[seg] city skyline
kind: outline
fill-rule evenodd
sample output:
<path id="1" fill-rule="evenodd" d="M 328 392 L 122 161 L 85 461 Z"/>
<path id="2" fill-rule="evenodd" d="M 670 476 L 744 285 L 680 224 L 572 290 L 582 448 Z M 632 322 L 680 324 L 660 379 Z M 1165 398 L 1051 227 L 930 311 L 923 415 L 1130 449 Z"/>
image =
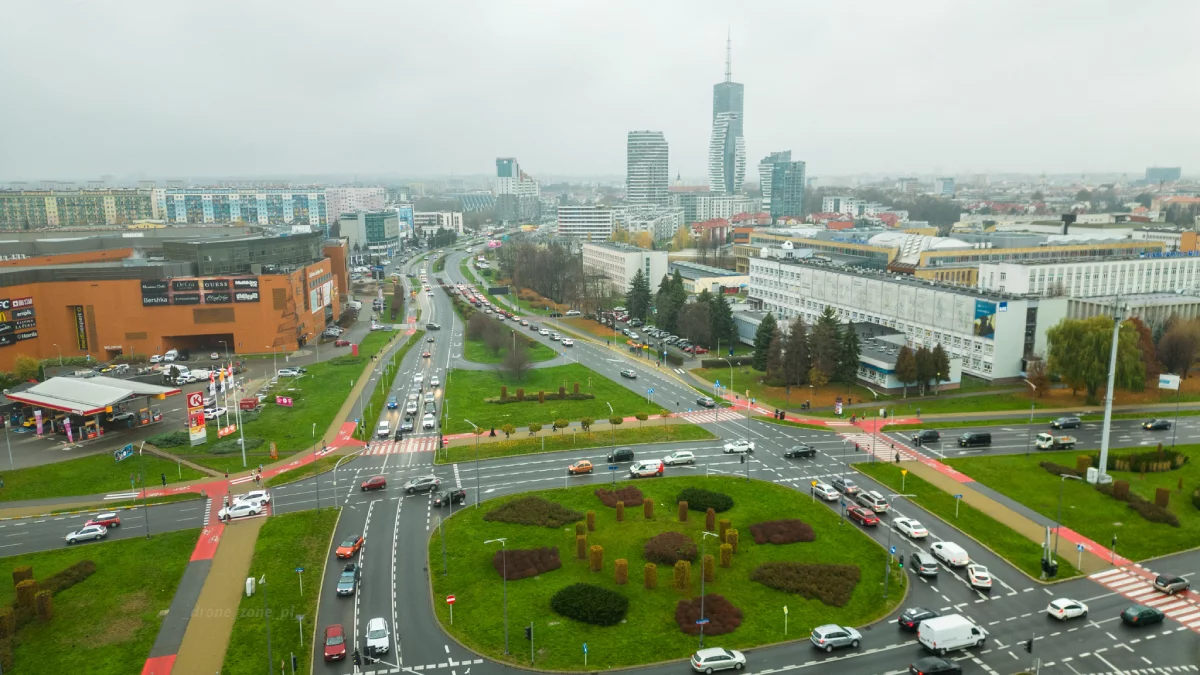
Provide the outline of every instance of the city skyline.
<path id="1" fill-rule="evenodd" d="M 276 6 L 213 3 L 208 12 L 237 14 L 239 21 L 204 25 L 187 9 L 128 1 L 125 11 L 79 4 L 64 23 L 53 6 L 19 6 L 0 30 L 0 60 L 17 66 L 0 70 L 0 86 L 22 105 L 5 107 L 0 123 L 0 181 L 85 178 L 105 175 L 194 176 L 333 174 L 471 175 L 488 173 L 497 156 L 518 156 L 534 175 L 621 175 L 629 129 L 658 129 L 671 139 L 671 172 L 697 178 L 706 175 L 712 131 L 707 99 L 722 66 L 722 40 L 732 33 L 751 131 L 745 138 L 747 157 L 761 157 L 783 146 L 806 161 L 810 175 L 1137 172 L 1150 165 L 1184 166 L 1185 175 L 1200 163 L 1200 140 L 1187 126 L 1200 110 L 1200 94 L 1180 86 L 1200 51 L 1186 30 L 1200 18 L 1200 5 L 1149 5 L 1131 11 L 1117 2 L 1044 6 L 1027 3 L 952 5 L 825 7 L 776 3 L 744 7 L 732 16 L 715 3 L 653 5 L 631 23 L 619 5 L 590 8 L 531 2 L 498 7 L 448 2 L 411 12 L 379 2 L 351 15 L 321 12 L 321 4 L 292 4 L 281 20 Z M 1154 34 L 1156 50 L 1099 49 Z M 537 15 L 556 22 L 549 33 L 524 19 Z M 463 49 L 447 51 L 441 36 L 452 30 Z M 396 40 L 397 26 L 421 26 Z M 413 103 L 429 96 L 441 101 L 436 107 Z M 358 34 L 351 45 L 332 36 Z M 1129 89 L 1124 97 L 1111 95 L 1116 85 Z"/>

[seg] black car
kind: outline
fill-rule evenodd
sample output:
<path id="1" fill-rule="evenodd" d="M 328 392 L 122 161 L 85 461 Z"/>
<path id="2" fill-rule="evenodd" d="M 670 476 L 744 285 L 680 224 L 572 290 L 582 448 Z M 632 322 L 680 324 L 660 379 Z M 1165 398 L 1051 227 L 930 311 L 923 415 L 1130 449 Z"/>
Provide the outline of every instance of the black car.
<path id="1" fill-rule="evenodd" d="M 458 489 L 439 493 L 435 495 L 432 501 L 432 506 L 437 507 L 442 507 L 452 504 L 460 504 L 465 503 L 467 494 L 465 489 Z"/>
<path id="2" fill-rule="evenodd" d="M 1124 624 L 1137 626 L 1158 623 L 1162 622 L 1165 614 L 1161 611 L 1152 607 L 1140 605 L 1133 605 L 1122 612 L 1120 616 L 1121 620 Z"/>
<path id="3" fill-rule="evenodd" d="M 630 379 L 637 379 L 637 374 L 635 370 L 630 369 L 620 370 L 620 375 L 625 378 Z"/>
<path id="4" fill-rule="evenodd" d="M 1050 427 L 1056 429 L 1079 428 L 1081 427 L 1081 418 L 1073 416 L 1069 416 L 1067 417 L 1061 417 L 1051 422 Z"/>
<path id="5" fill-rule="evenodd" d="M 1165 419 L 1152 419 L 1142 424 L 1142 428 L 1146 430 L 1170 430 L 1172 425 L 1172 421 Z"/>
<path id="6" fill-rule="evenodd" d="M 963 669 L 956 662 L 939 657 L 931 656 L 919 660 L 909 666 L 909 671 L 910 675 L 960 675 Z"/>
<path id="7" fill-rule="evenodd" d="M 810 458 L 815 457 L 816 451 L 814 447 L 806 444 L 800 444 L 802 445 L 793 446 L 787 449 L 784 454 L 785 458 Z"/>
<path id="8" fill-rule="evenodd" d="M 440 484 L 440 480 L 433 476 L 424 476 L 410 479 L 401 488 L 408 494 L 413 494 L 417 492 L 427 492 L 436 491 Z"/>
<path id="9" fill-rule="evenodd" d="M 715 407 L 716 403 L 714 399 L 707 397 L 701 397 L 696 400 L 696 403 L 701 406 L 707 408 L 711 408 Z"/>
<path id="10" fill-rule="evenodd" d="M 938 612 L 921 607 L 913 607 L 905 610 L 897 619 L 898 626 L 902 629 L 912 631 L 917 631 L 920 624 L 923 620 L 929 619 L 940 616 Z"/>
<path id="11" fill-rule="evenodd" d="M 440 324 L 434 323 L 427 323 L 426 326 L 427 330 L 440 330 Z"/>
<path id="12" fill-rule="evenodd" d="M 910 441 L 914 444 L 919 445 L 940 440 L 940 433 L 935 429 L 927 429 L 923 430 L 920 430 L 913 434 Z"/>
<path id="13" fill-rule="evenodd" d="M 615 450 L 607 455 L 607 461 L 611 463 L 620 462 L 632 462 L 634 459 L 634 453 L 632 449 L 627 447 L 623 447 L 615 449 Z"/>

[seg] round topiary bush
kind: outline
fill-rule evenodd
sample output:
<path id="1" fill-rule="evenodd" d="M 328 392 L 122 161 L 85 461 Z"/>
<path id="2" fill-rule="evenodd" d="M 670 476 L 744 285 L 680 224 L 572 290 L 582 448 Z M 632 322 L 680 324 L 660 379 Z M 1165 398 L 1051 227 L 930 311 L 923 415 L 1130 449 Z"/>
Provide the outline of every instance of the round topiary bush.
<path id="1" fill-rule="evenodd" d="M 697 556 L 697 546 L 691 538 L 684 534 L 672 531 L 667 531 L 649 539 L 644 546 L 644 556 L 648 561 L 664 565 L 673 565 L 680 560 L 694 561 Z"/>
<path id="2" fill-rule="evenodd" d="M 624 619 L 628 609 L 628 599 L 619 593 L 597 586 L 581 583 L 576 583 L 559 590 L 551 597 L 550 604 L 552 610 L 558 614 L 580 622 L 601 626 L 610 626 L 618 624 Z"/>
<path id="3" fill-rule="evenodd" d="M 706 511 L 710 508 L 718 514 L 732 509 L 735 501 L 729 495 L 697 487 L 687 487 L 676 497 L 677 501 L 687 502 L 689 510 Z"/>

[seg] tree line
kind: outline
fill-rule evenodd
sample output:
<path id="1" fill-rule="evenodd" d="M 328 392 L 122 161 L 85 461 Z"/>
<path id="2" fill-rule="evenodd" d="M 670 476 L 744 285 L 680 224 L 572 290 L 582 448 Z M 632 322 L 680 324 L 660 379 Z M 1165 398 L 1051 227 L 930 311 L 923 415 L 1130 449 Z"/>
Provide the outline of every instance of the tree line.
<path id="1" fill-rule="evenodd" d="M 766 373 L 765 381 L 768 385 L 785 387 L 789 394 L 793 386 L 822 386 L 834 380 L 852 385 L 857 377 L 861 352 L 857 333 L 851 324 L 841 324 L 831 308 L 827 307 L 810 328 L 801 316 L 797 316 L 785 328 L 779 324 L 773 313 L 768 313 L 760 323 L 755 334 L 752 368 Z"/>
<path id="2" fill-rule="evenodd" d="M 652 298 L 649 280 L 640 268 L 635 274 L 625 297 L 625 306 L 630 315 L 644 321 L 651 317 L 651 311 L 657 309 L 657 315 L 653 317 L 656 326 L 671 333 L 685 338 L 698 345 L 712 349 L 720 342 L 725 345 L 732 345 L 737 336 L 731 305 L 723 294 L 713 294 L 707 289 L 703 289 L 691 303 L 679 271 L 662 277 L 657 291 Z"/>

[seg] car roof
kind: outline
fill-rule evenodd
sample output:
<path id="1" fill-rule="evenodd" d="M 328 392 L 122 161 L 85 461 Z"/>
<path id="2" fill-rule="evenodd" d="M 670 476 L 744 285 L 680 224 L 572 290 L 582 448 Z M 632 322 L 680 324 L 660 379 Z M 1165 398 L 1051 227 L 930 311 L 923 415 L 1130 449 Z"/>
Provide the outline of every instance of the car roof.
<path id="1" fill-rule="evenodd" d="M 732 651 L 717 647 L 719 648 L 706 648 L 698 650 L 694 655 L 702 659 L 714 656 L 724 656 L 732 653 Z"/>
<path id="2" fill-rule="evenodd" d="M 96 514 L 95 518 L 112 518 L 118 515 L 114 512 L 103 512 Z"/>

